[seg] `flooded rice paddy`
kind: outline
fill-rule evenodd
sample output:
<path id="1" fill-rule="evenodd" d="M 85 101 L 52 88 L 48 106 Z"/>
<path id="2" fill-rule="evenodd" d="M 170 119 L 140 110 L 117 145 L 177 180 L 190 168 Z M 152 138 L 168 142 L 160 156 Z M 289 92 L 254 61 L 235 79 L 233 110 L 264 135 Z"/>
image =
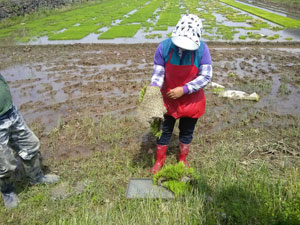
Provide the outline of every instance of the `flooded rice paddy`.
<path id="1" fill-rule="evenodd" d="M 1 58 L 2 64 L 0 70 L 11 88 L 14 101 L 29 122 L 39 120 L 48 130 L 56 126 L 58 120 L 76 114 L 83 115 L 90 114 L 96 117 L 101 115 L 110 114 L 125 115 L 134 114 L 138 101 L 140 88 L 150 83 L 153 65 L 153 57 L 157 44 L 115 45 L 92 45 L 37 46 L 1 48 Z M 229 89 L 240 90 L 249 93 L 257 92 L 260 96 L 260 101 L 255 103 L 236 101 L 231 102 L 237 109 L 244 104 L 253 106 L 254 109 L 274 114 L 300 116 L 300 84 L 299 75 L 300 71 L 299 58 L 300 54 L 299 46 L 290 46 L 277 44 L 266 47 L 251 45 L 242 45 L 234 46 L 227 44 L 222 45 L 211 43 L 209 45 L 213 61 L 213 81 L 222 85 Z M 229 105 L 213 94 L 211 88 L 206 88 L 208 110 L 222 111 Z"/>
<path id="2" fill-rule="evenodd" d="M 22 23 L 7 29 L 7 32 L 11 32 L 16 29 L 14 33 L 16 39 L 19 44 L 41 45 L 60 44 L 93 43 L 119 44 L 158 43 L 170 36 L 178 20 L 170 22 L 172 17 L 180 18 L 180 15 L 187 13 L 193 13 L 198 15 L 202 19 L 204 27 L 202 37 L 204 41 L 241 42 L 250 42 L 254 41 L 267 42 L 285 42 L 300 41 L 300 33 L 299 29 L 289 29 L 259 17 L 215 0 L 204 0 L 200 2 L 172 0 L 170 4 L 157 0 L 153 1 L 133 2 L 123 2 L 127 6 L 122 10 L 114 10 L 108 16 L 104 8 L 111 6 L 103 4 L 101 13 L 99 7 L 102 5 L 88 6 L 94 16 L 88 15 L 89 11 L 84 8 L 80 9 L 77 14 L 83 14 L 81 18 L 76 19 L 76 13 L 68 12 L 53 16 L 52 21 L 46 17 L 41 19 L 40 23 L 34 21 L 32 22 Z M 282 10 L 280 12 L 269 7 L 256 6 L 243 2 L 243 4 L 253 6 L 259 9 L 274 13 L 274 15 L 287 17 L 291 14 Z M 133 31 L 122 31 L 116 30 L 112 33 L 110 30 L 117 27 L 121 27 L 135 24 L 138 28 L 130 27 Z M 138 18 L 143 16 L 143 13 L 148 15 L 146 18 Z M 294 16 L 294 19 L 299 20 L 299 18 Z M 116 6 L 117 2 L 111 4 Z M 44 30 L 38 27 L 45 27 Z M 172 12 L 168 16 L 168 11 Z M 67 23 L 63 23 L 64 19 Z M 129 35 L 129 32 L 134 33 Z"/>

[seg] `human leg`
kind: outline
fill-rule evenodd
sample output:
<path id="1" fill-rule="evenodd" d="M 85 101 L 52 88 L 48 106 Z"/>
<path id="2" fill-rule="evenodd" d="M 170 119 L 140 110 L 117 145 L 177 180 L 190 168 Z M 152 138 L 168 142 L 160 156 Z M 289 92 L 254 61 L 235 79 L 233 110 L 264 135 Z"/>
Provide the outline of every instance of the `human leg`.
<path id="1" fill-rule="evenodd" d="M 59 177 L 55 175 L 44 175 L 41 169 L 42 165 L 41 160 L 41 155 L 39 149 L 40 144 L 39 140 L 36 136 L 26 124 L 22 117 L 20 113 L 15 109 L 11 116 L 13 123 L 10 129 L 9 146 L 15 150 L 20 157 L 23 163 L 25 172 L 29 178 L 31 184 L 40 183 L 52 183 L 58 181 Z"/>
<path id="2" fill-rule="evenodd" d="M 0 144 L 0 186 L 1 192 L 5 207 L 9 209 L 13 208 L 19 205 L 20 201 L 14 191 L 13 180 L 12 182 L 13 176 L 13 174 L 17 166 L 17 161 L 14 156 L 12 150 L 5 145 Z"/>
<path id="3" fill-rule="evenodd" d="M 20 201 L 14 191 L 13 180 L 13 175 L 17 167 L 17 161 L 11 148 L 8 147 L 9 133 L 9 128 L 11 124 L 11 121 L 6 117 L 2 117 L 0 120 L 0 188 L 5 207 L 9 209 L 13 208 L 19 205 Z"/>
<path id="4" fill-rule="evenodd" d="M 166 115 L 163 117 L 165 118 L 163 124 L 162 129 L 162 133 L 161 137 L 158 141 L 157 143 L 156 156 L 156 161 L 154 165 L 151 169 L 150 172 L 153 174 L 157 173 L 161 168 L 163 165 L 166 158 L 166 155 L 167 147 L 171 138 L 174 127 L 176 121 L 172 116 Z"/>
<path id="5" fill-rule="evenodd" d="M 180 119 L 179 126 L 180 133 L 179 134 L 179 138 L 180 142 L 179 146 L 180 150 L 178 158 L 178 160 L 184 163 L 186 167 L 188 167 L 188 163 L 186 160 L 187 155 L 189 154 L 189 150 L 190 144 L 193 138 L 193 133 L 197 122 L 197 118 L 192 118 L 184 117 Z"/>

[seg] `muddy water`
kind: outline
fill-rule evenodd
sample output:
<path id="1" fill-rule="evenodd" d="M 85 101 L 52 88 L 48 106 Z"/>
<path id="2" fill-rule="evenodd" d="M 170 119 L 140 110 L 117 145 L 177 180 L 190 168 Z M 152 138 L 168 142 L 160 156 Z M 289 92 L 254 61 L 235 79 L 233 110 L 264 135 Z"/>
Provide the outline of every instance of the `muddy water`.
<path id="1" fill-rule="evenodd" d="M 2 47 L 0 59 L 2 63 L 0 71 L 9 83 L 15 103 L 29 122 L 40 120 L 44 127 L 48 130 L 56 126 L 59 118 L 66 118 L 73 115 L 92 115 L 96 117 L 101 115 L 108 114 L 126 115 L 134 113 L 138 102 L 139 90 L 145 85 L 149 84 L 152 72 L 154 52 L 157 46 L 156 44 L 146 44 L 142 45 L 82 45 L 54 46 L 39 46 L 7 48 Z M 291 48 L 278 44 L 277 48 L 271 47 L 263 48 L 255 46 L 242 46 L 233 48 L 229 45 L 219 46 L 209 45 L 213 61 L 213 81 L 221 84 L 230 89 L 236 89 L 250 93 L 257 92 L 262 99 L 254 105 L 255 108 L 282 115 L 290 114 L 300 116 L 299 100 L 300 94 L 300 86 L 299 75 L 300 71 L 299 62 L 300 51 L 297 45 Z M 284 92 L 280 93 L 281 84 L 285 85 Z M 234 77 L 227 76 L 230 73 L 234 73 Z M 210 104 L 210 97 L 208 97 L 207 103 Z M 212 91 L 207 89 L 208 93 Z"/>

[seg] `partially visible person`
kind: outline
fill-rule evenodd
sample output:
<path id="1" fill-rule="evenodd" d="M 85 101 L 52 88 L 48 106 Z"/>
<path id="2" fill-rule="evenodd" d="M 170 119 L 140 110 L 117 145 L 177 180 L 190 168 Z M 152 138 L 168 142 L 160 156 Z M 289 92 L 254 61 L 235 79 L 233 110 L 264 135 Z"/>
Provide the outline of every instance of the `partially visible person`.
<path id="1" fill-rule="evenodd" d="M 60 176 L 54 175 L 44 175 L 41 169 L 41 156 L 39 149 L 40 144 L 39 140 L 26 124 L 13 102 L 9 87 L 1 74 L 0 75 L 0 187 L 5 207 L 9 209 L 19 205 L 20 201 L 14 190 L 13 180 L 15 171 L 17 167 L 17 162 L 16 155 L 20 158 L 23 164 L 26 176 L 28 177 L 31 184 L 38 184 L 58 182 Z"/>
<path id="2" fill-rule="evenodd" d="M 160 138 L 157 142 L 156 161 L 154 165 L 151 169 L 152 174 L 157 173 L 163 165 L 166 157 L 166 153 L 176 120 L 179 119 L 179 138 L 180 144 L 179 161 L 181 161 L 188 167 L 186 158 L 189 152 L 190 144 L 193 138 L 194 129 L 198 119 L 205 113 L 205 97 L 203 89 L 211 80 L 212 76 L 212 67 L 211 58 L 208 47 L 201 39 L 202 21 L 194 14 L 185 15 L 181 18 L 172 34 L 172 37 L 163 41 L 156 50 L 154 58 L 154 67 L 151 82 L 151 87 L 156 87 L 160 89 L 167 112 L 164 117 L 162 129 L 162 134 Z"/>

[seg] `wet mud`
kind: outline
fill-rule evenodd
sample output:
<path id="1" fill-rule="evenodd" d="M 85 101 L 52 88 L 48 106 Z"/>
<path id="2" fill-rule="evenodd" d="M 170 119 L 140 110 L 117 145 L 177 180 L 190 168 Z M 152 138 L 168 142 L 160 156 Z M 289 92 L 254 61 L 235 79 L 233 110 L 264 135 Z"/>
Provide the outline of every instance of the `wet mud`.
<path id="1" fill-rule="evenodd" d="M 37 46 L 27 46 L 1 47 L 0 61 L 1 59 L 0 71 L 7 81 L 11 89 L 14 101 L 28 123 L 38 122 L 42 127 L 42 133 L 47 132 L 56 127 L 62 118 L 66 120 L 75 116 L 89 116 L 97 118 L 106 115 L 113 115 L 120 116 L 135 115 L 139 97 L 139 92 L 142 87 L 150 83 L 153 65 L 153 59 L 157 44 L 114 45 L 92 44 L 85 45 Z M 300 44 L 244 44 L 208 43 L 213 63 L 213 81 L 222 85 L 229 89 L 244 91 L 250 94 L 254 92 L 259 94 L 261 100 L 257 102 L 219 99 L 210 88 L 206 88 L 207 104 L 206 115 L 202 122 L 207 124 L 204 129 L 208 132 L 215 132 L 244 121 L 253 120 L 253 124 L 268 126 L 275 123 L 285 126 L 294 123 L 300 115 L 300 66 L 299 62 L 300 50 Z M 278 120 L 271 119 L 266 114 L 278 115 Z M 83 147 L 72 154 L 81 155 L 81 149 L 87 150 Z M 264 119 L 254 121 L 259 117 Z M 70 154 L 66 151 L 61 154 Z"/>

